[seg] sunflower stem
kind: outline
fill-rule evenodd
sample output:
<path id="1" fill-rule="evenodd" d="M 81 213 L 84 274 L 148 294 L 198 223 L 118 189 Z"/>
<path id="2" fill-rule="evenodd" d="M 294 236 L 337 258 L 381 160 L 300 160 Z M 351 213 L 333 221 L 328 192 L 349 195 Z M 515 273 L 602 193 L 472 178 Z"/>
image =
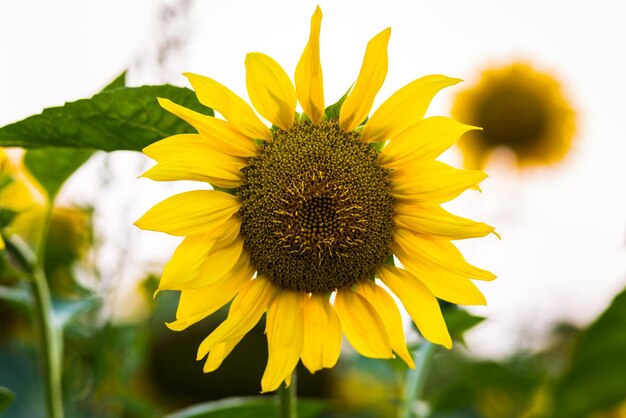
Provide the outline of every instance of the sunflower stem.
<path id="1" fill-rule="evenodd" d="M 28 266 L 32 274 L 32 282 L 34 298 L 34 308 L 38 326 L 40 350 L 43 355 L 44 377 L 44 383 L 46 399 L 46 407 L 49 418 L 63 418 L 64 414 L 63 407 L 61 373 L 61 340 L 62 334 L 55 328 L 51 295 L 46 275 L 44 271 L 45 249 L 45 244 L 48 231 L 52 205 L 50 204 L 47 208 L 37 248 L 37 253 L 35 257 L 24 257 L 24 260 L 30 259 L 34 262 L 34 266 Z"/>
<path id="2" fill-rule="evenodd" d="M 50 294 L 46 276 L 42 269 L 38 267 L 33 274 L 33 288 L 34 292 L 35 311 L 39 325 L 39 339 L 43 356 L 45 390 L 46 394 L 46 405 L 49 418 L 63 418 L 63 410 L 61 388 L 61 368 L 60 345 L 60 336 L 57 332 L 54 325 L 52 306 Z"/>
<path id="3" fill-rule="evenodd" d="M 297 396 L 296 392 L 297 388 L 297 376 L 294 370 L 291 380 L 291 384 L 287 387 L 284 383 L 279 389 L 279 400 L 280 418 L 297 418 Z"/>
<path id="4" fill-rule="evenodd" d="M 415 408 L 417 402 L 421 400 L 424 385 L 427 373 L 428 363 L 432 356 L 435 346 L 427 341 L 423 341 L 413 353 L 413 357 L 415 364 L 415 369 L 408 371 L 405 383 L 404 398 L 404 403 L 400 411 L 400 418 L 421 418 L 425 416 L 418 408 Z"/>

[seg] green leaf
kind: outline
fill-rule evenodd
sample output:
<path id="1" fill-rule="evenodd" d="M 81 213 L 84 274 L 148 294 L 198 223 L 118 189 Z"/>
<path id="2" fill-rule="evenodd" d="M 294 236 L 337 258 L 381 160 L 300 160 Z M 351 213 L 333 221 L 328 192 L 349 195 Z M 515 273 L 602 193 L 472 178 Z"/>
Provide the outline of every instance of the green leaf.
<path id="1" fill-rule="evenodd" d="M 464 333 L 468 331 L 486 319 L 484 317 L 476 316 L 469 313 L 466 310 L 454 307 L 450 307 L 442 310 L 443 315 L 449 331 L 452 338 L 464 344 Z"/>
<path id="2" fill-rule="evenodd" d="M 213 114 L 212 110 L 199 104 L 193 92 L 189 89 L 167 85 L 127 88 L 117 88 L 97 94 L 91 98 L 68 103 L 63 106 L 44 110 L 42 114 L 29 117 L 21 121 L 0 128 L 0 147 L 16 146 L 28 148 L 49 147 L 62 147 L 110 151 L 121 150 L 131 150 L 138 151 L 156 141 L 175 134 L 195 132 L 193 128 L 185 122 L 162 109 L 157 102 L 157 97 L 167 98 L 183 106 L 209 115 Z"/>
<path id="3" fill-rule="evenodd" d="M 107 91 L 113 90 L 119 88 L 124 88 L 126 85 L 126 71 L 124 71 L 118 76 L 102 90 L 102 92 Z"/>
<path id="4" fill-rule="evenodd" d="M 26 307 L 30 307 L 32 304 L 32 297 L 30 293 L 26 289 L 18 287 L 11 287 L 0 285 L 0 300 L 19 305 Z"/>
<path id="5" fill-rule="evenodd" d="M 2 414 L 9 406 L 14 400 L 16 396 L 14 392 L 5 387 L 1 386 L 0 387 L 0 414 Z"/>
<path id="6" fill-rule="evenodd" d="M 626 288 L 613 301 L 605 312 L 581 334 L 573 352 L 570 365 L 562 377 L 556 382 L 554 406 L 555 416 L 572 418 L 588 416 L 595 412 L 604 410 L 615 406 L 626 399 Z"/>
<path id="7" fill-rule="evenodd" d="M 245 418 L 274 417 L 278 417 L 278 406 L 275 398 L 271 397 L 243 397 L 241 398 L 229 398 L 217 401 L 198 404 L 178 411 L 166 416 L 165 418 Z M 329 402 L 325 400 L 298 398 L 298 418 L 314 418 L 329 409 Z"/>
<path id="8" fill-rule="evenodd" d="M 0 207 L 0 228 L 4 228 L 10 225 L 18 213 L 18 212 L 14 211 L 10 209 Z"/>
<path id="9" fill-rule="evenodd" d="M 342 106 L 349 94 L 353 86 L 351 86 L 342 97 L 335 103 L 325 108 L 324 118 L 328 119 L 338 119 L 339 117 L 340 110 Z"/>
<path id="10" fill-rule="evenodd" d="M 101 300 L 92 296 L 91 298 L 86 298 L 69 301 L 53 300 L 53 308 L 55 327 L 58 329 L 63 329 L 82 315 L 101 305 Z"/>
<path id="11" fill-rule="evenodd" d="M 45 189 L 48 194 L 50 201 L 53 201 L 64 182 L 81 166 L 91 157 L 94 151 L 87 149 L 59 148 L 41 148 L 37 149 L 29 149 L 25 154 L 24 159 L 24 163 L 31 173 Z"/>
<path id="12" fill-rule="evenodd" d="M 25 164 L 31 173 L 45 189 L 48 194 L 50 201 L 53 201 L 64 182 L 81 166 L 91 157 L 94 151 L 90 149 L 56 148 L 41 148 L 28 150 L 25 155 L 24 160 Z M 103 92 L 125 87 L 126 77 L 125 70 L 102 90 Z"/>

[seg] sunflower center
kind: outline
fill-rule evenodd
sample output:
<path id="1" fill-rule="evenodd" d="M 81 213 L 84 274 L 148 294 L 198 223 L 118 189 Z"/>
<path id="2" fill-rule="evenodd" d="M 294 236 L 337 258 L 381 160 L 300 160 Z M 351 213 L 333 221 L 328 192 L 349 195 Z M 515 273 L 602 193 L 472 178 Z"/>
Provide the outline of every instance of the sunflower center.
<path id="1" fill-rule="evenodd" d="M 544 100 L 535 93 L 519 87 L 510 86 L 501 88 L 488 96 L 478 108 L 479 119 L 484 130 L 484 134 L 489 142 L 494 146 L 507 145 L 516 150 L 527 150 L 529 146 L 533 146 L 540 141 L 546 130 L 548 118 L 548 111 Z"/>
<path id="2" fill-rule="evenodd" d="M 327 292 L 352 285 L 371 276 L 375 268 L 389 256 L 393 229 L 393 199 L 390 193 L 389 171 L 377 165 L 378 154 L 371 146 L 360 141 L 358 133 L 342 131 L 335 120 L 318 124 L 300 123 L 288 131 L 278 130 L 273 133 L 273 142 L 263 142 L 259 152 L 242 171 L 245 178 L 237 193 L 241 201 L 241 232 L 252 262 L 259 272 L 267 276 L 277 285 L 286 289 L 319 293 Z"/>

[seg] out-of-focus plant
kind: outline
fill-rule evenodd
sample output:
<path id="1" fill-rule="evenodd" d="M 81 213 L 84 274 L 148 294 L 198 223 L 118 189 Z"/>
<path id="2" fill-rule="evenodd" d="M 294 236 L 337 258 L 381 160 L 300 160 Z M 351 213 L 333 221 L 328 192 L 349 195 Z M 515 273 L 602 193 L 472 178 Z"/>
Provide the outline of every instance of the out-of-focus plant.
<path id="1" fill-rule="evenodd" d="M 570 150 L 575 131 L 575 113 L 557 78 L 549 73 L 542 72 L 527 63 L 516 62 L 502 67 L 493 67 L 485 69 L 478 83 L 458 93 L 451 114 L 461 122 L 481 127 L 483 130 L 467 132 L 461 139 L 458 144 L 463 153 L 466 166 L 473 169 L 483 168 L 492 152 L 500 147 L 513 152 L 520 167 L 547 165 L 560 161 Z"/>

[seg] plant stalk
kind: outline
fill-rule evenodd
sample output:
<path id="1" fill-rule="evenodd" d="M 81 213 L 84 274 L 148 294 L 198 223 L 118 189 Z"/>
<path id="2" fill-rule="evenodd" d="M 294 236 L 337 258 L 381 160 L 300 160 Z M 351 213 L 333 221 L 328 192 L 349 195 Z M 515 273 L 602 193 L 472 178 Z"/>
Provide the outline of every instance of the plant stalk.
<path id="1" fill-rule="evenodd" d="M 297 418 L 297 396 L 296 392 L 297 388 L 297 376 L 295 370 L 292 375 L 291 382 L 290 386 L 288 388 L 284 383 L 279 389 L 279 402 L 280 418 Z"/>
<path id="2" fill-rule="evenodd" d="M 423 418 L 423 415 L 415 410 L 415 405 L 417 401 L 421 400 L 424 385 L 427 373 L 428 363 L 434 353 L 435 345 L 429 342 L 424 340 L 414 352 L 413 357 L 415 364 L 415 369 L 408 372 L 406 378 L 404 396 L 404 402 L 400 412 L 400 418 Z"/>

